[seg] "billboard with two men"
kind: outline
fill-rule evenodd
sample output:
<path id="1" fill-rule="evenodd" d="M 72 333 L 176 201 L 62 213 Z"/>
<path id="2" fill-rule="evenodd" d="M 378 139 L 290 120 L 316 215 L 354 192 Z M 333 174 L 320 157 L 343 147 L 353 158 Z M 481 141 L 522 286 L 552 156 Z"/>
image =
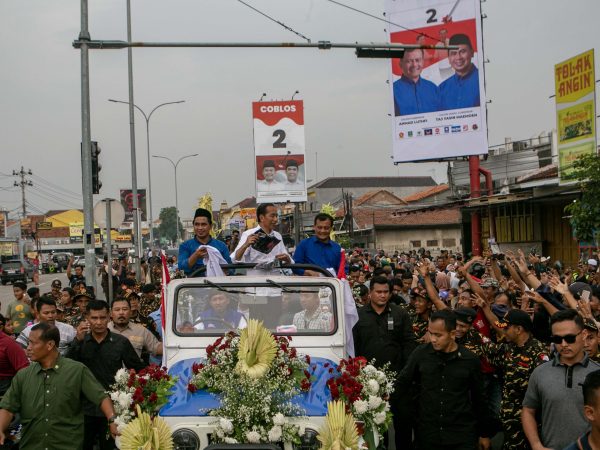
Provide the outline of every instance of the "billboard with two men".
<path id="1" fill-rule="evenodd" d="M 399 162 L 438 159 L 487 153 L 487 136 L 480 9 L 479 0 L 453 0 L 449 1 L 429 0 L 386 0 L 386 16 L 389 21 L 390 42 L 427 47 L 405 50 L 402 58 L 392 59 L 391 70 L 393 113 L 393 160 Z M 455 47 L 449 51 L 448 46 Z"/>

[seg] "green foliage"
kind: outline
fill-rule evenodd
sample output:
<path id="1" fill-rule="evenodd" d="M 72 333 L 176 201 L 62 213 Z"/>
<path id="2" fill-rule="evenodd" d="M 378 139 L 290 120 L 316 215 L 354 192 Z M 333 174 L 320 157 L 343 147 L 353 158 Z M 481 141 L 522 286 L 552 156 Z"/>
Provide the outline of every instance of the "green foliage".
<path id="1" fill-rule="evenodd" d="M 177 232 L 175 226 L 177 216 L 175 207 L 169 207 L 161 209 L 159 216 L 161 223 L 157 229 L 159 238 L 162 239 L 164 238 L 170 241 L 174 242 L 177 236 Z M 179 224 L 180 235 L 183 235 L 183 226 L 179 220 L 178 226 Z"/>
<path id="2" fill-rule="evenodd" d="M 348 249 L 352 247 L 352 242 L 349 236 L 345 235 L 337 235 L 335 239 L 336 239 L 336 241 L 342 248 L 347 249 Z"/>
<path id="3" fill-rule="evenodd" d="M 565 208 L 565 212 L 571 215 L 570 222 L 579 241 L 594 241 L 597 233 L 600 228 L 600 159 L 596 154 L 581 156 L 573 165 L 574 171 L 574 178 L 580 183 L 581 195 L 579 199 L 575 200 Z"/>

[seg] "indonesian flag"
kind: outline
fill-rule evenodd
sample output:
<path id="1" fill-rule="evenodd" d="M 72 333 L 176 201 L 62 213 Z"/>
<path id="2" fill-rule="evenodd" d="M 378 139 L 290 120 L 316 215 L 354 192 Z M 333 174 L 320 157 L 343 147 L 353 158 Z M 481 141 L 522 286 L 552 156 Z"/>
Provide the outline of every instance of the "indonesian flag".
<path id="1" fill-rule="evenodd" d="M 337 278 L 340 279 L 346 279 L 345 267 L 346 257 L 344 249 L 342 247 L 341 252 L 341 254 L 339 266 L 337 274 Z"/>
<path id="2" fill-rule="evenodd" d="M 165 307 L 166 301 L 166 292 L 167 286 L 170 281 L 170 277 L 164 252 L 161 252 L 162 271 L 161 294 L 161 302 L 160 306 L 161 314 L 161 323 L 164 336 L 166 318 L 165 320 L 166 309 Z M 163 342 L 164 338 L 163 336 Z"/>

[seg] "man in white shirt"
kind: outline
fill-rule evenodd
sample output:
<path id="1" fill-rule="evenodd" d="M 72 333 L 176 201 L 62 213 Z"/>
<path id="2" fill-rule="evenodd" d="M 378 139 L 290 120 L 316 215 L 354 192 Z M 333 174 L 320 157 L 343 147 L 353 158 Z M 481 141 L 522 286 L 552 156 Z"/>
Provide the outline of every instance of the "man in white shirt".
<path id="1" fill-rule="evenodd" d="M 15 341 L 24 348 L 27 348 L 29 344 L 29 335 L 33 326 L 40 322 L 46 322 L 49 324 L 58 328 L 60 335 L 60 341 L 58 349 L 61 355 L 64 356 L 68 349 L 70 344 L 76 336 L 76 330 L 70 325 L 56 321 L 57 311 L 57 306 L 55 300 L 46 294 L 37 300 L 35 306 L 37 313 L 37 318 L 36 322 L 27 326 L 19 335 Z"/>
<path id="2" fill-rule="evenodd" d="M 276 260 L 286 263 L 294 263 L 284 244 L 282 236 L 274 229 L 278 222 L 278 213 L 277 209 L 273 203 L 259 204 L 256 211 L 259 226 L 247 230 L 243 233 L 237 246 L 231 255 L 231 258 L 234 263 L 269 263 Z M 267 248 L 258 249 L 260 244 L 259 239 L 264 239 L 268 237 L 272 238 L 271 243 Z M 251 270 L 247 273 L 251 274 Z"/>
<path id="3" fill-rule="evenodd" d="M 304 190 L 304 182 L 298 179 L 299 170 L 299 166 L 296 160 L 291 159 L 286 161 L 286 175 L 287 179 L 284 184 L 285 190 Z"/>
<path id="4" fill-rule="evenodd" d="M 257 180 L 257 191 L 262 192 L 271 192 L 280 191 L 284 189 L 284 184 L 275 180 L 275 176 L 276 172 L 275 164 L 273 160 L 265 160 L 263 163 L 262 173 L 263 175 L 263 180 Z"/>

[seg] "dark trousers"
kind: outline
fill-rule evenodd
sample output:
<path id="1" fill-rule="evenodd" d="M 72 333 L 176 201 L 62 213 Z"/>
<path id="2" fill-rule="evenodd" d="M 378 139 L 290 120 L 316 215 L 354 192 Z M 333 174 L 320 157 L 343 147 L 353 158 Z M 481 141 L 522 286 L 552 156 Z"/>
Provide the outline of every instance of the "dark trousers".
<path id="1" fill-rule="evenodd" d="M 413 450 L 413 422 L 414 418 L 413 409 L 410 401 L 412 396 L 407 394 L 405 398 L 401 398 L 397 395 L 392 395 L 390 399 L 390 409 L 393 415 L 393 422 L 395 438 L 395 446 L 396 450 Z"/>
<path id="2" fill-rule="evenodd" d="M 84 441 L 83 450 L 93 450 L 94 444 L 99 443 L 99 450 L 115 450 L 115 445 L 114 440 L 110 437 L 107 419 L 104 417 L 97 417 L 84 415 Z"/>

